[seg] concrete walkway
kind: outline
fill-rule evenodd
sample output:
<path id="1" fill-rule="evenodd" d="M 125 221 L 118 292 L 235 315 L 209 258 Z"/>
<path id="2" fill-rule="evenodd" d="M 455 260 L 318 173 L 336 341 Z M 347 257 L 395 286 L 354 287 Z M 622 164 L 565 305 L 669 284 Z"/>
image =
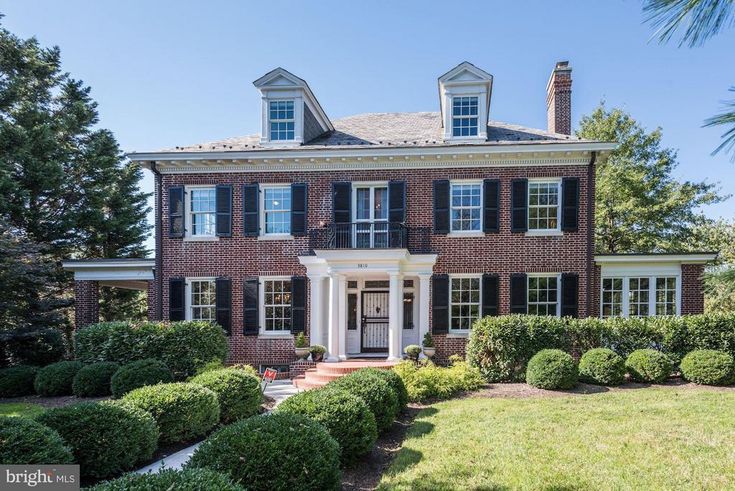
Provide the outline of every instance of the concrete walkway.
<path id="1" fill-rule="evenodd" d="M 196 443 L 149 465 L 136 471 L 138 474 L 151 473 L 156 473 L 163 469 L 181 469 L 185 463 L 189 460 L 200 443 Z M 290 396 L 295 394 L 299 391 L 291 382 L 291 380 L 278 380 L 268 385 L 265 391 L 265 395 L 275 400 L 275 406 Z"/>

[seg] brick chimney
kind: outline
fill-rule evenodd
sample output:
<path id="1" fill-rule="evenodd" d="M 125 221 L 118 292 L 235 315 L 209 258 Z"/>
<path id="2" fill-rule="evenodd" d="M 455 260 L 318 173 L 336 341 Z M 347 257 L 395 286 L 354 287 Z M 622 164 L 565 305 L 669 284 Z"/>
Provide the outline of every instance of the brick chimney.
<path id="1" fill-rule="evenodd" d="M 571 88 L 572 84 L 571 73 L 572 69 L 569 65 L 569 61 L 559 61 L 556 65 L 549 79 L 547 86 L 547 127 L 549 132 L 571 135 Z"/>

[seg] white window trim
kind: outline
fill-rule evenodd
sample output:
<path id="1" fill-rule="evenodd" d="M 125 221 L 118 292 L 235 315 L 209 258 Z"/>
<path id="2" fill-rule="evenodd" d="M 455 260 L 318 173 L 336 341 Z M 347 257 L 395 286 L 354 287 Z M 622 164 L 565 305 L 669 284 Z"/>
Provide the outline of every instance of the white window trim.
<path id="1" fill-rule="evenodd" d="M 285 87 L 282 89 L 272 89 L 262 96 L 262 112 L 261 135 L 260 144 L 266 147 L 289 147 L 298 146 L 304 143 L 303 129 L 304 111 L 304 97 L 301 88 Z M 294 101 L 294 140 L 270 140 L 270 102 L 283 101 Z"/>
<path id="2" fill-rule="evenodd" d="M 527 196 L 526 202 L 527 210 L 527 229 L 526 236 L 559 236 L 563 235 L 561 228 L 562 190 L 562 178 L 529 178 L 526 192 Z M 530 229 L 530 190 L 531 184 L 543 184 L 545 183 L 557 185 L 558 191 L 557 214 L 557 227 L 552 229 Z"/>
<path id="3" fill-rule="evenodd" d="M 452 141 L 475 141 L 480 138 L 482 131 L 482 119 L 481 119 L 483 111 L 482 107 L 484 100 L 484 94 L 479 92 L 478 93 L 456 94 L 451 97 L 449 109 L 450 115 L 449 119 L 450 123 L 450 133 Z M 463 98 L 466 97 L 473 97 L 477 99 L 478 113 L 476 117 L 478 121 L 477 124 L 477 135 L 454 136 L 454 121 L 455 117 L 453 113 L 454 101 L 457 98 Z M 459 118 L 469 118 L 474 116 L 461 116 L 460 114 Z"/>
<path id="4" fill-rule="evenodd" d="M 483 237 L 487 234 L 483 233 L 484 227 L 484 215 L 483 211 L 484 203 L 484 190 L 483 181 L 478 179 L 455 179 L 450 181 L 449 204 L 449 232 L 448 237 Z M 455 185 L 479 185 L 480 191 L 480 203 L 479 207 L 480 211 L 480 226 L 479 230 L 454 230 L 453 225 L 452 212 L 453 208 L 452 203 L 453 189 Z"/>
<path id="5" fill-rule="evenodd" d="M 526 302 L 527 314 L 528 312 L 529 299 L 530 287 L 530 278 L 539 278 L 544 277 L 548 278 L 555 277 L 557 280 L 557 290 L 556 313 L 555 317 L 561 317 L 561 273 L 527 273 L 526 294 Z"/>
<path id="6" fill-rule="evenodd" d="M 265 326 L 265 281 L 292 281 L 292 276 L 260 276 L 258 288 L 259 288 L 258 296 L 259 300 L 259 323 L 260 327 L 259 332 L 259 337 L 274 338 L 292 338 L 294 337 L 291 331 L 266 331 Z M 291 293 L 293 296 L 293 289 Z"/>
<path id="7" fill-rule="evenodd" d="M 199 281 L 208 281 L 215 282 L 217 277 L 185 277 L 185 320 L 189 321 L 193 321 L 192 308 L 193 310 L 192 299 L 192 282 Z M 215 315 L 216 313 L 216 283 L 215 285 Z M 216 317 L 213 321 L 216 321 Z"/>
<path id="8" fill-rule="evenodd" d="M 457 338 L 467 338 L 472 329 L 451 329 L 452 321 L 452 279 L 464 279 L 462 278 L 478 279 L 479 283 L 479 288 L 478 319 L 482 318 L 482 274 L 449 274 L 448 303 L 448 321 L 447 337 L 450 338 L 454 337 Z"/>
<path id="9" fill-rule="evenodd" d="M 215 235 L 192 235 L 192 230 L 191 197 L 191 191 L 199 189 L 212 189 L 216 191 L 216 185 L 203 184 L 201 185 L 189 185 L 185 186 L 184 199 L 184 216 L 185 230 L 184 241 L 189 241 L 193 242 L 200 241 L 217 241 L 220 239 L 216 234 L 216 206 L 215 209 Z"/>
<path id="10" fill-rule="evenodd" d="M 629 294 L 630 290 L 629 280 L 632 278 L 649 278 L 649 299 L 648 303 L 649 309 L 649 313 L 648 317 L 656 316 L 656 278 L 676 278 L 675 294 L 676 296 L 675 308 L 676 312 L 672 315 L 681 315 L 681 274 L 668 273 L 664 271 L 655 274 L 643 272 L 639 274 L 618 274 L 610 273 L 601 275 L 600 288 L 599 317 L 603 318 L 603 279 L 615 279 L 619 278 L 623 280 L 622 300 L 621 311 L 621 317 L 627 318 L 630 317 L 629 310 L 630 303 Z"/>
<path id="11" fill-rule="evenodd" d="M 268 137 L 269 141 L 276 143 L 284 142 L 286 143 L 293 142 L 296 137 L 296 100 L 292 98 L 274 98 L 268 100 Z M 293 122 L 294 126 L 294 138 L 290 139 L 281 139 L 273 140 L 271 136 L 272 134 L 272 123 L 275 121 L 271 119 L 270 114 L 270 107 L 272 103 L 279 103 L 282 102 L 291 102 L 293 105 L 293 119 L 275 120 L 277 122 Z"/>
<path id="12" fill-rule="evenodd" d="M 458 143 L 483 141 L 487 139 L 488 108 L 487 105 L 489 95 L 487 86 L 480 82 L 479 85 L 474 83 L 444 84 L 441 96 L 444 102 L 444 112 L 443 116 L 444 130 L 444 140 Z M 454 97 L 478 97 L 478 136 L 453 136 L 453 103 Z"/>
<path id="13" fill-rule="evenodd" d="M 265 189 L 280 188 L 289 188 L 289 193 L 291 189 L 291 183 L 268 183 L 259 185 L 259 217 L 260 229 L 258 237 L 258 240 L 290 240 L 295 238 L 291 233 L 266 233 L 266 227 L 265 194 Z M 291 195 L 291 208 L 289 211 L 289 215 L 293 212 L 293 200 Z"/>

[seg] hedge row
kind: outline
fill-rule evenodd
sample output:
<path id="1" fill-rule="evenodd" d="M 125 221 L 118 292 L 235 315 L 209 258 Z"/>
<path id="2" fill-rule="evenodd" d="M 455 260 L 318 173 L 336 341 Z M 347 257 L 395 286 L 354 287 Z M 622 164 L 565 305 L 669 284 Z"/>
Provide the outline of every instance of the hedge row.
<path id="1" fill-rule="evenodd" d="M 621 318 L 599 319 L 595 318 L 577 319 L 540 316 L 515 315 L 483 318 L 474 324 L 467 346 L 467 359 L 471 366 L 478 368 L 489 382 L 525 380 L 526 365 L 534 354 L 544 349 L 557 349 L 579 355 L 593 348 L 603 347 L 608 348 L 624 358 L 637 349 L 655 349 L 667 354 L 674 365 L 678 365 L 682 358 L 691 351 L 701 349 L 711 349 L 723 351 L 735 356 L 735 314 L 705 314 L 677 317 Z"/>
<path id="2" fill-rule="evenodd" d="M 85 363 L 89 363 L 105 361 L 126 364 L 133 361 L 151 358 L 161 361 L 171 370 L 177 380 L 182 380 L 195 374 L 199 368 L 213 361 L 224 361 L 227 354 L 227 338 L 222 328 L 218 325 L 206 322 L 189 322 L 159 323 L 148 322 L 136 324 L 127 322 L 114 322 L 93 324 L 76 331 L 74 338 L 74 346 L 76 359 Z"/>

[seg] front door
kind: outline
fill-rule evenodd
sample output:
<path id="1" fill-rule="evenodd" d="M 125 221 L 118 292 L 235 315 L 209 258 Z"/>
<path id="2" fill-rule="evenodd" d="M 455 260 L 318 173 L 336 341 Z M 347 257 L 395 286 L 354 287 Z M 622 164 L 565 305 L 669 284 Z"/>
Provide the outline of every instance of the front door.
<path id="1" fill-rule="evenodd" d="M 374 352 L 388 352 L 388 322 L 389 313 L 388 309 L 389 301 L 389 292 L 385 291 L 363 291 L 361 301 L 362 308 L 361 323 L 362 332 L 361 339 L 361 352 L 369 353 Z"/>

